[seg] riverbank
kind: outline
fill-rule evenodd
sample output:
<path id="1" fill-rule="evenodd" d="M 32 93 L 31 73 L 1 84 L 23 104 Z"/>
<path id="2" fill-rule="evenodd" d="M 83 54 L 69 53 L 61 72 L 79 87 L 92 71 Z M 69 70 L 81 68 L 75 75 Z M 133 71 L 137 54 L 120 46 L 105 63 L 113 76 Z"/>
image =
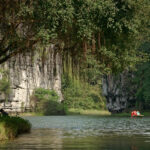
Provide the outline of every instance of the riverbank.
<path id="1" fill-rule="evenodd" d="M 106 116 L 110 116 L 111 114 L 109 111 L 105 110 L 90 110 L 76 109 L 70 108 L 72 109 L 68 109 L 66 112 L 66 115 L 93 115 Z M 42 113 L 28 112 L 24 113 L 21 113 L 17 115 L 24 117 L 25 116 L 44 116 Z"/>
<path id="2" fill-rule="evenodd" d="M 35 112 L 26 112 L 22 113 L 17 114 L 22 117 L 27 116 L 44 116 L 44 114 Z"/>
<path id="3" fill-rule="evenodd" d="M 19 135 L 20 134 L 25 133 L 29 133 L 31 129 L 31 123 L 30 125 L 29 121 L 22 119 L 24 118 L 16 117 L 0 117 L 0 141 L 4 140 L 8 140 L 13 139 Z"/>
<path id="4" fill-rule="evenodd" d="M 120 113 L 113 114 L 110 116 L 117 117 L 131 117 L 131 112 L 124 112 Z M 144 111 L 146 112 L 141 112 L 142 115 L 144 115 L 144 117 L 150 117 L 150 112 L 148 111 Z"/>
<path id="5" fill-rule="evenodd" d="M 120 117 L 131 117 L 131 113 L 129 112 L 115 113 L 113 114 L 107 110 L 94 110 L 88 109 L 90 110 L 76 109 L 71 108 L 67 110 L 66 115 L 94 115 L 105 116 Z M 28 112 L 24 113 L 21 113 L 18 115 L 23 117 L 26 116 L 44 116 L 42 113 Z M 144 115 L 144 117 L 150 117 L 150 112 L 148 111 L 144 111 L 146 112 L 141 112 L 142 115 Z"/>
<path id="6" fill-rule="evenodd" d="M 76 109 L 70 108 L 72 109 L 68 109 L 67 114 L 68 115 L 93 115 L 106 116 L 110 116 L 111 114 L 109 111 L 105 110 L 93 110 L 89 109 L 91 110 Z"/>

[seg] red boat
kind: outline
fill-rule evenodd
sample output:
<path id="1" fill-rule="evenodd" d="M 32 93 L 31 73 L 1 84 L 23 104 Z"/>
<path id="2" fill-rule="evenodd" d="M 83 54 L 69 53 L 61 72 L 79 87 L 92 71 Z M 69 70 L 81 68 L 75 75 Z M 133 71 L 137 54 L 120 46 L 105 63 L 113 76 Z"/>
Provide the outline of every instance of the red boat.
<path id="1" fill-rule="evenodd" d="M 141 117 L 145 115 L 141 115 L 139 111 L 135 111 L 135 110 L 131 112 L 131 117 Z"/>

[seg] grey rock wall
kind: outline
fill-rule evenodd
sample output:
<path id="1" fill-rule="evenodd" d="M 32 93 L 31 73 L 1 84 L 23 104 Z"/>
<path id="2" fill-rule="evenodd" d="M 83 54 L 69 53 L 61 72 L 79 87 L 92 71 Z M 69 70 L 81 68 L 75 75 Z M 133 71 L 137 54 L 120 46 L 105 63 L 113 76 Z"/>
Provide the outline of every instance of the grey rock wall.
<path id="1" fill-rule="evenodd" d="M 46 49 L 45 48 L 44 56 L 41 56 L 40 52 L 35 51 L 31 53 L 19 54 L 8 61 L 2 66 L 4 69 L 9 71 L 9 77 L 11 84 L 11 93 L 8 102 L 4 104 L 2 101 L 4 97 L 1 94 L 0 99 L 1 103 L 0 104 L 0 108 L 4 107 L 10 109 L 7 111 L 15 111 L 19 112 L 25 109 L 28 109 L 30 105 L 30 96 L 31 96 L 34 89 L 39 87 L 47 89 L 54 89 L 58 94 L 60 98 L 59 97 L 60 102 L 63 99 L 61 91 L 61 78 L 62 60 L 61 55 L 58 53 L 56 48 L 52 45 L 51 46 Z"/>
<path id="2" fill-rule="evenodd" d="M 129 106 L 130 102 L 135 100 L 134 93 L 134 87 L 131 82 L 132 74 L 128 73 L 129 72 L 125 72 L 116 76 L 114 75 L 109 75 L 104 77 L 103 80 L 102 88 L 103 90 L 103 94 L 106 98 L 107 102 L 107 107 L 110 112 L 120 112 L 127 108 Z"/>

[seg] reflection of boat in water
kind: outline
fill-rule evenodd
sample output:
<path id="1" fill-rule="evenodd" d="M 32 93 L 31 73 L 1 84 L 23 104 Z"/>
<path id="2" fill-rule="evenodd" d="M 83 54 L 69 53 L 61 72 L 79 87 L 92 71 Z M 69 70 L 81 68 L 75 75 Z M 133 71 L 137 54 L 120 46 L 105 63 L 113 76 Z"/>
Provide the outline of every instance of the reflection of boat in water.
<path id="1" fill-rule="evenodd" d="M 135 117 L 143 117 L 145 115 L 138 115 Z"/>
<path id="2" fill-rule="evenodd" d="M 132 145 L 131 148 L 131 150 L 138 150 L 138 148 L 134 145 Z"/>
<path id="3" fill-rule="evenodd" d="M 141 115 L 139 111 L 132 111 L 131 113 L 131 117 L 143 117 L 145 115 Z"/>

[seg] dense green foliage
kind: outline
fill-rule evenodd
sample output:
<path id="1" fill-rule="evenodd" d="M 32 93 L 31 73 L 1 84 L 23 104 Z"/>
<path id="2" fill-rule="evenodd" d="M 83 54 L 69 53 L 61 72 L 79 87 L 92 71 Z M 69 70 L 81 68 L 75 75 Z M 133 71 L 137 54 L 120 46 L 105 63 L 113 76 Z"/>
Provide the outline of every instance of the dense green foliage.
<path id="1" fill-rule="evenodd" d="M 117 72 L 134 66 L 137 62 L 141 61 L 143 53 L 136 51 L 137 46 L 140 42 L 139 38 L 143 36 L 144 30 L 147 26 L 148 14 L 148 0 L 138 0 L 140 1 L 132 0 L 123 0 L 119 1 L 111 0 L 77 0 L 60 0 L 56 1 L 52 0 L 47 0 L 43 1 L 39 0 L 36 3 L 36 12 L 34 12 L 34 17 L 37 17 L 39 22 L 36 24 L 37 34 L 40 39 L 44 39 L 44 42 L 48 41 L 55 44 L 57 43 L 60 50 L 69 52 L 73 57 L 78 54 L 78 58 L 82 56 L 86 59 L 87 50 L 90 49 L 100 62 L 102 64 L 104 64 L 104 68 L 110 68 L 113 72 Z"/>
<path id="2" fill-rule="evenodd" d="M 32 12 L 31 3 L 28 2 L 30 1 L 22 0 L 24 1 L 16 0 L 1 0 L 0 3 L 0 48 L 0 63 L 2 63 L 9 59 L 10 58 L 22 52 L 28 51 L 29 49 L 32 50 L 33 43 L 34 45 L 35 43 L 35 39 L 33 39 L 33 32 L 30 32 L 34 29 L 31 29 L 32 24 L 31 21 L 31 16 Z"/>
<path id="3" fill-rule="evenodd" d="M 149 0 L 122 0 L 118 1 L 114 0 L 53 0 L 35 0 L 37 1 L 30 0 L 20 1 L 2 0 L 0 4 L 0 10 L 1 14 L 0 21 L 0 31 L 1 37 L 0 42 L 0 61 L 1 63 L 20 52 L 35 49 L 34 45 L 41 44 L 45 47 L 48 44 L 53 43 L 58 45 L 59 50 L 72 52 L 73 56 L 78 54 L 82 56 L 86 57 L 87 49 L 91 49 L 96 55 L 98 60 L 113 71 L 120 71 L 126 68 L 130 68 L 136 63 L 141 60 L 141 53 L 136 52 L 136 48 L 140 42 L 140 40 L 146 30 L 147 25 L 149 18 Z"/>
<path id="4" fill-rule="evenodd" d="M 31 132 L 30 131 L 31 127 L 31 123 L 30 125 L 29 121 L 22 119 L 24 118 L 16 117 L 1 117 L 0 115 L 0 140 L 6 140 L 13 139 L 20 134 L 25 133 Z"/>
<path id="5" fill-rule="evenodd" d="M 140 109 L 147 109 L 147 111 L 150 107 L 150 90 L 149 92 L 150 86 L 150 61 L 149 61 L 145 63 L 143 63 L 137 66 L 137 70 L 134 74 L 133 82 L 137 87 L 135 95 L 136 97 L 136 107 Z M 147 52 L 148 53 L 150 53 L 150 44 L 149 42 L 146 42 L 141 46 L 140 50 L 143 50 Z"/>
<path id="6" fill-rule="evenodd" d="M 31 99 L 31 106 L 33 110 L 34 111 L 40 113 L 42 113 L 44 115 L 64 115 L 65 113 L 65 108 L 63 104 L 62 104 L 58 101 L 59 97 L 55 91 L 41 88 L 36 88 L 34 92 L 30 99 Z"/>
<path id="7" fill-rule="evenodd" d="M 98 85 L 91 85 L 86 82 L 82 82 L 82 81 L 76 79 L 72 79 L 71 77 L 66 74 L 64 74 L 62 80 L 62 91 L 64 95 L 64 103 L 68 108 L 81 109 L 86 109 L 84 110 L 91 109 L 105 109 L 105 103 L 104 98 L 101 93 L 100 88 Z"/>

